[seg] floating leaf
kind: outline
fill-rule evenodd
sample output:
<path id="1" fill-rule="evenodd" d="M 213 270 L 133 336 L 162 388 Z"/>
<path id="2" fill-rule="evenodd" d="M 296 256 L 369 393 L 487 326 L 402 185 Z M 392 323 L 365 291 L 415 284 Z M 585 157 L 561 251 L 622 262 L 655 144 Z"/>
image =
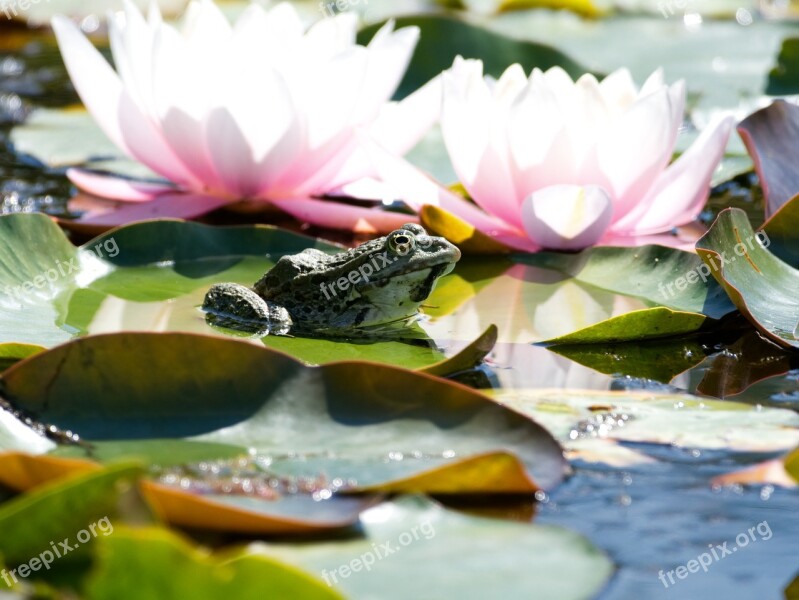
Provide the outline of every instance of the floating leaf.
<path id="1" fill-rule="evenodd" d="M 541 253 L 517 257 L 518 262 L 557 270 L 572 276 L 579 281 L 610 291 L 634 297 L 675 310 L 703 314 L 716 320 L 735 310 L 724 292 L 705 271 L 705 266 L 697 254 L 654 245 L 633 248 L 599 247 L 586 250 L 578 254 Z"/>
<path id="2" fill-rule="evenodd" d="M 580 535 L 556 526 L 516 523 L 470 516 L 447 510 L 422 497 L 405 497 L 378 506 L 363 514 L 364 538 L 317 544 L 255 544 L 251 550 L 297 565 L 318 575 L 353 599 L 380 598 L 384 600 L 439 597 L 458 598 L 504 598 L 531 597 L 564 600 L 584 600 L 595 596 L 612 574 L 613 566 L 607 557 Z"/>
<path id="3" fill-rule="evenodd" d="M 799 38 L 791 37 L 783 40 L 781 48 L 777 58 L 777 63 L 774 68 L 770 71 L 766 89 L 766 93 L 773 96 L 796 94 L 799 93 Z"/>
<path id="4" fill-rule="evenodd" d="M 602 373 L 610 375 L 622 375 L 668 383 L 676 376 L 697 365 L 706 358 L 702 347 L 695 339 L 685 340 L 655 340 L 639 342 L 628 342 L 616 344 L 561 344 L 550 346 L 549 350 Z"/>
<path id="5" fill-rule="evenodd" d="M 631 442 L 664 444 L 687 448 L 727 449 L 757 452 L 779 452 L 794 448 L 799 442 L 799 416 L 792 410 L 751 406 L 743 403 L 707 399 L 685 394 L 667 394 L 647 392 L 620 392 L 585 390 L 492 390 L 489 394 L 499 402 L 534 418 L 568 446 L 574 441 L 589 439 L 604 439 Z"/>
<path id="6" fill-rule="evenodd" d="M 691 312 L 674 311 L 663 306 L 635 311 L 616 316 L 596 324 L 571 333 L 544 341 L 550 344 L 584 344 L 609 343 L 678 336 L 695 332 L 701 328 L 707 319 L 704 315 Z"/>
<path id="7" fill-rule="evenodd" d="M 267 497 L 260 497 L 234 494 L 232 488 L 226 495 L 221 488 L 231 484 L 231 480 L 219 478 L 218 492 L 197 494 L 194 488 L 186 489 L 145 480 L 139 481 L 140 490 L 151 511 L 164 521 L 179 526 L 201 530 L 214 530 L 252 535 L 299 534 L 317 533 L 350 527 L 357 523 L 360 512 L 374 503 L 371 497 L 337 497 L 322 503 L 307 495 L 294 494 L 283 496 L 276 492 Z M 86 459 L 49 455 L 34 456 L 16 453 L 0 454 L 0 482 L 15 490 L 26 491 L 54 481 L 82 474 L 100 471 L 102 467 L 96 463 Z M 156 444 L 178 449 L 176 456 L 164 464 L 176 464 L 181 457 L 189 459 L 203 456 L 201 464 L 218 465 L 231 456 L 231 447 L 220 444 L 201 444 L 179 440 L 143 440 L 131 442 L 102 442 L 93 444 L 91 455 L 98 460 L 106 457 L 143 458 L 157 459 L 161 453 L 152 447 Z M 70 452 L 59 452 L 73 456 L 82 456 L 72 447 Z M 238 451 L 234 457 L 246 456 Z M 197 447 L 204 447 L 200 455 Z M 196 446 L 188 451 L 186 446 Z"/>
<path id="8" fill-rule="evenodd" d="M 525 10 L 535 8 L 541 8 L 557 10 L 567 10 L 585 17 L 594 18 L 599 16 L 600 12 L 596 5 L 589 0 L 503 0 L 500 4 L 499 11 L 504 12 L 518 10 Z"/>
<path id="9" fill-rule="evenodd" d="M 167 530 L 150 528 L 138 530 L 122 529 L 100 543 L 97 553 L 97 565 L 88 582 L 86 598 L 101 600 L 117 598 L 149 600 L 153 598 L 190 598 L 194 600 L 253 600 L 266 598 L 293 598 L 304 600 L 343 599 L 340 594 L 317 578 L 273 558 L 242 552 L 229 552 L 214 555 L 204 550 L 192 547 L 188 542 Z"/>
<path id="10" fill-rule="evenodd" d="M 451 66 L 456 56 L 461 55 L 465 58 L 478 58 L 483 60 L 486 74 L 499 77 L 508 66 L 517 62 L 523 64 L 528 69 L 535 67 L 545 70 L 558 65 L 575 78 L 588 71 L 559 51 L 541 44 L 516 40 L 454 17 L 439 15 L 423 15 L 396 18 L 396 28 L 415 26 L 420 28 L 421 36 L 411 63 L 396 96 L 402 98 L 423 85 Z M 358 43 L 366 44 L 383 24 L 376 24 L 367 27 L 358 33 Z"/>
<path id="11" fill-rule="evenodd" d="M 77 533 L 104 518 L 113 519 L 118 513 L 118 502 L 120 493 L 130 486 L 141 475 L 142 469 L 138 466 L 124 464 L 90 472 L 67 479 L 55 481 L 0 505 L 0 526 L 4 533 L 0 540 L 0 552 L 7 563 L 14 564 L 28 560 L 49 549 L 52 541 L 70 539 L 70 546 L 77 549 L 86 542 L 74 539 Z"/>
<path id="12" fill-rule="evenodd" d="M 247 447 L 270 458 L 269 472 L 275 476 L 352 480 L 349 491 L 372 489 L 453 493 L 529 492 L 554 486 L 563 478 L 565 466 L 558 444 L 535 423 L 466 388 L 424 375 L 372 363 L 339 363 L 317 368 L 306 367 L 289 357 L 249 343 L 226 339 L 191 335 L 130 333 L 81 339 L 20 362 L 2 375 L 3 391 L 20 408 L 36 413 L 42 420 L 78 432 L 84 439 L 121 440 L 191 437 L 196 440 Z M 497 466 L 483 477 L 465 481 L 459 474 L 477 460 Z"/>
<path id="13" fill-rule="evenodd" d="M 706 235 L 697 242 L 697 251 L 738 308 L 754 325 L 768 337 L 782 346 L 799 347 L 796 330 L 799 319 L 796 309 L 796 300 L 799 295 L 799 273 L 767 250 L 752 228 L 744 212 L 739 209 L 727 209 L 720 214 Z"/>
<path id="14" fill-rule="evenodd" d="M 460 352 L 453 356 L 438 363 L 419 369 L 420 372 L 441 377 L 446 377 L 478 366 L 493 349 L 497 341 L 498 331 L 496 325 L 491 325 L 484 333 Z"/>
<path id="15" fill-rule="evenodd" d="M 799 193 L 799 175 L 795 167 L 799 159 L 799 107 L 778 99 L 769 106 L 750 115 L 739 124 L 738 130 L 754 162 L 766 202 L 766 217 L 770 217 L 789 200 Z"/>
<path id="16" fill-rule="evenodd" d="M 131 330 L 174 330 L 228 336 L 233 333 L 208 326 L 199 307 L 208 288 L 219 281 L 233 281 L 251 286 L 280 256 L 314 248 L 330 252 L 341 251 L 339 246 L 269 226 L 215 227 L 175 220 L 149 221 L 115 229 L 75 249 L 63 233 L 47 216 L 36 214 L 19 214 L 0 217 L 0 309 L 0 344 L 8 361 L 27 357 L 40 346 L 51 347 L 80 335 Z M 346 359 L 367 359 L 418 368 L 442 361 L 446 356 L 427 340 L 409 344 L 398 336 L 384 340 L 372 339 L 326 341 L 269 337 L 263 342 L 314 364 Z"/>
<path id="17" fill-rule="evenodd" d="M 799 268 L 799 195 L 788 201 L 775 212 L 762 226 L 762 232 L 767 236 L 770 243 L 769 251 L 795 268 Z"/>

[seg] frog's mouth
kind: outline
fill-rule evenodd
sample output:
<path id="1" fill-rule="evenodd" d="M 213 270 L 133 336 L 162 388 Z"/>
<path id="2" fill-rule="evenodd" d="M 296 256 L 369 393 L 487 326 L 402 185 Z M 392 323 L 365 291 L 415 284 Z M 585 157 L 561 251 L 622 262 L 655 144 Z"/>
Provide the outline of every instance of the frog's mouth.
<path id="1" fill-rule="evenodd" d="M 431 267 L 427 276 L 421 283 L 412 290 L 409 297 L 414 302 L 422 303 L 432 292 L 438 279 L 452 271 L 454 267 L 454 263 L 442 263 L 442 264 Z"/>

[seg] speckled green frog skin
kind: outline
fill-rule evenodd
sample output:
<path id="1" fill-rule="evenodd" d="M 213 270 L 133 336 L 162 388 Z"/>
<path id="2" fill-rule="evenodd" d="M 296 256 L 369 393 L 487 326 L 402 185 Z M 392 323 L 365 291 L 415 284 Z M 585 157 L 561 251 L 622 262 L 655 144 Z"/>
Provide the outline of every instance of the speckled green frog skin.
<path id="1" fill-rule="evenodd" d="M 403 321 L 417 314 L 420 305 L 432 292 L 439 278 L 451 272 L 461 255 L 457 247 L 440 237 L 430 236 L 418 224 L 407 224 L 389 235 L 369 241 L 353 249 L 332 255 L 311 248 L 297 254 L 283 257 L 251 289 L 238 284 L 228 283 L 213 285 L 206 295 L 203 308 L 216 324 L 246 331 L 279 333 L 296 332 L 322 332 L 329 335 L 351 335 L 373 327 Z"/>

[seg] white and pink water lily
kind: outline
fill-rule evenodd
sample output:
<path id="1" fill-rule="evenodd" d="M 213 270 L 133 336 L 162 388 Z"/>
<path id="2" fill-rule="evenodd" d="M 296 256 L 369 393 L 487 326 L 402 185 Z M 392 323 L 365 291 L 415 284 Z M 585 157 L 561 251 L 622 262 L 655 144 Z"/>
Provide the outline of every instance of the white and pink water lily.
<path id="1" fill-rule="evenodd" d="M 73 169 L 68 175 L 79 188 L 94 195 L 140 204 L 97 219 L 108 224 L 152 216 L 195 216 L 244 199 L 269 203 L 305 221 L 325 226 L 370 231 L 392 230 L 408 220 L 408 216 L 323 200 L 322 195 L 347 195 L 375 182 L 373 168 L 360 143 L 357 131 L 365 132 L 399 156 L 414 146 L 439 117 L 440 87 L 436 80 L 398 103 L 389 102 L 404 75 L 420 34 L 414 26 L 396 30 L 389 21 L 365 47 L 356 43 L 357 17 L 348 13 L 319 21 L 307 30 L 294 8 L 286 2 L 268 11 L 253 3 L 232 25 L 211 0 L 191 2 L 180 28 L 164 22 L 154 2 L 147 18 L 130 1 L 125 0 L 125 11 L 109 15 L 109 33 L 115 70 L 70 20 L 57 16 L 52 23 L 71 79 L 88 110 L 111 141 L 128 156 L 146 165 L 164 180 L 140 182 Z"/>
<path id="2" fill-rule="evenodd" d="M 723 115 L 710 124 L 687 151 L 672 163 L 672 157 L 683 116 L 685 92 L 683 81 L 667 86 L 658 70 L 638 89 L 626 69 L 617 70 L 600 82 L 589 73 L 574 81 L 558 66 L 545 72 L 535 69 L 528 78 L 519 64 L 509 67 L 498 81 L 484 76 L 482 61 L 457 59 L 451 69 L 445 72 L 441 123 L 444 140 L 453 166 L 475 204 L 469 203 L 428 179 L 410 165 L 387 152 L 377 143 L 371 145 L 372 158 L 384 180 L 398 190 L 399 196 L 418 211 L 425 203 L 440 206 L 512 248 L 529 251 L 545 248 L 575 250 L 598 244 L 634 244 L 644 236 L 663 233 L 695 221 L 709 196 L 709 182 L 725 150 L 734 119 Z"/>

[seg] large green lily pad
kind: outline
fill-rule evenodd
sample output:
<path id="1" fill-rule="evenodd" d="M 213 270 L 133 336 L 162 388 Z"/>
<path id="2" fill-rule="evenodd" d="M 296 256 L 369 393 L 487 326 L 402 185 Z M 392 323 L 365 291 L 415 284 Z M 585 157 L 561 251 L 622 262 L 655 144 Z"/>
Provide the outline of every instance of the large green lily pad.
<path id="1" fill-rule="evenodd" d="M 81 339 L 28 359 L 10 368 L 2 376 L 3 393 L 20 408 L 35 413 L 44 421 L 78 432 L 84 439 L 109 441 L 184 438 L 244 447 L 268 459 L 272 476 L 342 479 L 350 491 L 419 491 L 449 493 L 528 492 L 557 485 L 566 469 L 559 445 L 537 424 L 467 388 L 425 375 L 372 363 L 337 363 L 317 368 L 307 367 L 287 356 L 259 346 L 235 340 L 194 335 L 129 333 Z"/>
<path id="2" fill-rule="evenodd" d="M 393 502 L 380 505 L 363 514 L 364 537 L 360 539 L 301 545 L 256 544 L 252 550 L 299 566 L 316 574 L 354 600 L 372 598 L 404 600 L 408 598 L 457 598 L 466 600 L 542 598 L 564 600 L 587 600 L 594 597 L 613 573 L 611 561 L 581 536 L 558 527 L 507 522 L 464 515 L 446 510 L 426 499 L 418 497 L 403 497 Z"/>
<path id="3" fill-rule="evenodd" d="M 207 326 L 199 307 L 208 288 L 215 282 L 232 281 L 251 286 L 283 254 L 292 254 L 311 247 L 331 252 L 339 251 L 341 247 L 269 226 L 215 227 L 177 220 L 148 221 L 116 229 L 75 248 L 51 220 L 40 214 L 19 214 L 0 217 L 0 307 L 0 353 L 6 359 L 23 358 L 44 347 L 51 347 L 82 335 L 132 330 L 183 331 L 226 336 L 236 333 Z M 438 363 L 446 357 L 431 342 L 413 341 L 417 336 L 409 331 L 408 338 L 323 341 L 294 338 L 265 338 L 264 343 L 316 364 L 345 358 L 374 360 L 416 368 Z"/>

